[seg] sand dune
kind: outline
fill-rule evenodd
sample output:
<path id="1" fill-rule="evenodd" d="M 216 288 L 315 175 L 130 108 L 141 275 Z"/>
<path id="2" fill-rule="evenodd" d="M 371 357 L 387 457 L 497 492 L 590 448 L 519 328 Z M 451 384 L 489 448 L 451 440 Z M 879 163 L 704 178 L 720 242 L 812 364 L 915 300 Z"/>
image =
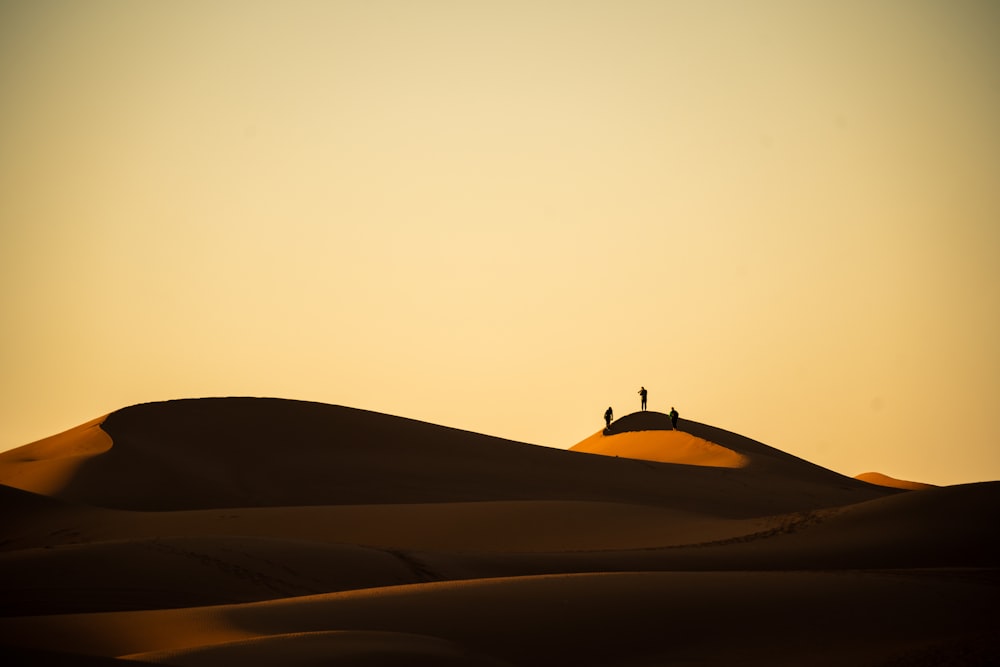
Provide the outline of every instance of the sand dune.
<path id="1" fill-rule="evenodd" d="M 3 483 L 45 494 L 55 494 L 72 483 L 81 465 L 96 456 L 110 450 L 113 441 L 100 426 L 107 416 L 90 421 L 59 434 L 16 449 L 0 454 L 0 467 Z"/>
<path id="2" fill-rule="evenodd" d="M 57 489 L 36 487 L 21 474 L 25 464 L 17 449 L 0 454 L 0 483 L 65 499 L 108 508 L 148 511 L 241 507 L 489 501 L 502 500 L 569 500 L 645 504 L 736 518 L 811 508 L 840 505 L 881 496 L 886 490 L 826 470 L 745 439 L 722 445 L 751 458 L 751 465 L 735 474 L 729 470 L 614 459 L 519 443 L 387 415 L 329 405 L 271 399 L 232 398 L 173 401 L 135 406 L 110 414 L 101 425 L 115 443 L 111 449 L 78 462 L 74 475 Z"/>
<path id="3" fill-rule="evenodd" d="M 175 401 L 131 407 L 0 457 L 0 625 L 0 657 L 57 664 L 102 664 L 115 658 L 174 665 L 640 665 L 940 665 L 957 655 L 968 665 L 992 665 L 1000 653 L 995 636 L 1000 555 L 1000 482 L 905 492 L 848 478 L 736 434 L 686 420 L 668 432 L 659 413 L 631 414 L 580 444 L 594 453 L 554 450 L 370 412 L 303 402 L 243 398 Z"/>
<path id="4" fill-rule="evenodd" d="M 0 586 L 6 591 L 0 605 L 0 614 L 90 611 L 165 608 L 261 600 L 343 590 L 420 582 L 426 579 L 407 560 L 389 551 L 344 544 L 336 545 L 270 538 L 212 536 L 134 539 L 64 546 L 58 549 L 28 549 L 0 554 Z"/>
<path id="5" fill-rule="evenodd" d="M 953 573 L 804 572 L 750 573 L 742 572 L 654 573 L 631 572 L 507 578 L 411 585 L 242 605 L 159 611 L 0 619 L 0 632 L 26 639 L 65 633 L 64 646 L 83 654 L 120 655 L 169 664 L 205 664 L 204 659 L 248 658 L 246 639 L 278 638 L 249 664 L 290 664 L 288 654 L 299 654 L 299 664 L 317 664 L 318 658 L 344 653 L 336 635 L 317 636 L 313 633 L 370 632 L 416 635 L 468 653 L 518 665 L 584 664 L 706 664 L 705 655 L 712 654 L 711 664 L 751 664 L 872 665 L 901 654 L 939 649 L 958 642 L 978 645 L 992 638 L 997 614 L 990 610 L 997 583 L 958 576 Z M 296 639 L 307 644 L 289 652 Z"/>
<path id="6" fill-rule="evenodd" d="M 715 467 L 738 468 L 746 466 L 749 462 L 749 458 L 730 449 L 678 430 L 651 430 L 606 435 L 602 430 L 570 448 L 574 451 L 662 462 Z"/>
<path id="7" fill-rule="evenodd" d="M 867 472 L 855 476 L 855 478 L 868 483 L 893 488 L 897 488 L 907 490 L 924 490 L 936 487 L 934 485 L 918 482 L 897 479 L 877 472 Z"/>
<path id="8" fill-rule="evenodd" d="M 438 667 L 503 667 L 511 664 L 492 657 L 474 653 L 458 643 L 432 636 L 398 632 L 336 630 L 269 635 L 238 641 L 216 643 L 202 647 L 146 653 L 126 656 L 129 660 L 195 667 L 213 667 L 220 664 L 261 665 L 397 665 L 401 666 L 422 665 Z"/>

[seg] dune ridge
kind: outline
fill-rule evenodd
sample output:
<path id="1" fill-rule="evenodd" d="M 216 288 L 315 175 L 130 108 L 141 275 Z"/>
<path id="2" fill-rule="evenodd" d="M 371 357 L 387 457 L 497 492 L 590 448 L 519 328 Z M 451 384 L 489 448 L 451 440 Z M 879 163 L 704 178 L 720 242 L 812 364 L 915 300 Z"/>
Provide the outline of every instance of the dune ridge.
<path id="1" fill-rule="evenodd" d="M 897 479 L 881 473 L 873 472 L 867 472 L 855 476 L 855 478 L 868 483 L 893 488 L 897 488 L 907 490 L 925 490 L 935 488 L 937 486 L 919 482 Z"/>
<path id="2" fill-rule="evenodd" d="M 0 454 L 0 483 L 73 501 L 109 508 L 145 511 L 246 507 L 527 500 L 567 500 L 634 503 L 740 516 L 797 510 L 810 497 L 814 507 L 831 506 L 877 497 L 887 491 L 790 457 L 777 467 L 770 452 L 752 453 L 752 465 L 738 478 L 721 469 L 683 467 L 661 463 L 615 460 L 491 437 L 413 420 L 344 407 L 280 399 L 222 398 L 181 400 L 137 405 L 112 413 L 99 425 L 115 443 L 111 448 L 80 462 L 72 478 L 59 488 L 44 491 L 19 481 L 17 450 Z M 741 453 L 742 441 L 732 449 Z"/>
<path id="3" fill-rule="evenodd" d="M 624 417 L 600 443 L 617 443 L 619 456 L 550 449 L 351 408 L 277 399 L 219 398 L 135 405 L 0 457 L 0 657 L 40 656 L 60 664 L 113 664 L 124 660 L 170 665 L 422 665 L 775 665 L 936 665 L 957 654 L 969 665 L 991 665 L 1000 652 L 995 638 L 1000 554 L 1000 481 L 906 492 L 851 479 L 737 434 L 687 420 L 668 433 L 658 412 Z M 640 445 L 672 449 L 673 463 L 626 457 L 622 451 Z M 740 466 L 712 465 L 705 452 L 736 460 Z"/>

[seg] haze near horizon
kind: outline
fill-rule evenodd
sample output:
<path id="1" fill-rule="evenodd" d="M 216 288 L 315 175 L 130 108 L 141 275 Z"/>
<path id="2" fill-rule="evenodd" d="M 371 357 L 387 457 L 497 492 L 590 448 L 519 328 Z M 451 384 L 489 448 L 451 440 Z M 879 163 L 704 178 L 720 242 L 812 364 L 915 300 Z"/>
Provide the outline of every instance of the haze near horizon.
<path id="1" fill-rule="evenodd" d="M 600 429 L 608 404 L 619 417 L 639 409 L 638 386 L 649 388 L 649 407 L 735 431 L 844 474 L 874 471 L 936 485 L 1000 479 L 1000 427 L 991 412 L 1000 399 L 1000 189 L 1000 46 L 1000 9 L 989 3 L 615 2 L 337 2 L 72 3 L 40 2 L 0 5 L 0 297 L 3 325 L 0 451 L 20 446 L 130 404 L 181 397 L 233 395 L 279 396 L 358 407 L 543 445 L 568 448 Z"/>

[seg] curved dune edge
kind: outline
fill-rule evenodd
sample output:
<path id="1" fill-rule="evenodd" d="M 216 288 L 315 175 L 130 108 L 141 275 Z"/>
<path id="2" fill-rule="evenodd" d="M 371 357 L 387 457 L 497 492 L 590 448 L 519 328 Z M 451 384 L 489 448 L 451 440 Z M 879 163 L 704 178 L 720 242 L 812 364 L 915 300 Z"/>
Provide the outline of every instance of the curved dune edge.
<path id="1" fill-rule="evenodd" d="M 94 457 L 109 451 L 113 445 L 112 439 L 101 427 L 108 415 L 104 415 L 58 434 L 0 454 L 0 483 L 44 495 L 57 495 L 73 479 L 81 465 Z"/>
<path id="2" fill-rule="evenodd" d="M 369 505 L 526 500 L 607 502 L 656 506 L 728 518 L 742 518 L 839 505 L 871 499 L 895 491 L 851 479 L 743 437 L 684 420 L 680 431 L 632 429 L 611 442 L 640 444 L 649 437 L 675 439 L 668 451 L 614 451 L 605 456 L 579 456 L 580 452 L 528 444 L 364 410 L 300 401 L 238 397 L 167 401 L 133 406 L 111 413 L 99 427 L 115 443 L 111 449 L 82 460 L 57 491 L 3 477 L 6 464 L 22 465 L 23 453 L 18 449 L 0 454 L 0 483 L 78 504 L 128 511 L 175 511 L 231 508 Z M 30 465 L 61 467 L 70 459 L 54 457 Z M 738 477 L 727 474 L 744 465 Z"/>
<path id="3" fill-rule="evenodd" d="M 918 482 L 897 479 L 877 472 L 867 472 L 855 476 L 855 479 L 879 486 L 909 490 L 925 490 L 939 488 L 935 485 Z"/>
<path id="4" fill-rule="evenodd" d="M 629 431 L 607 436 L 601 430 L 569 449 L 572 451 L 669 463 L 711 467 L 734 468 L 746 467 L 751 462 L 749 458 L 733 450 L 679 430 L 648 430 L 644 431 Z"/>

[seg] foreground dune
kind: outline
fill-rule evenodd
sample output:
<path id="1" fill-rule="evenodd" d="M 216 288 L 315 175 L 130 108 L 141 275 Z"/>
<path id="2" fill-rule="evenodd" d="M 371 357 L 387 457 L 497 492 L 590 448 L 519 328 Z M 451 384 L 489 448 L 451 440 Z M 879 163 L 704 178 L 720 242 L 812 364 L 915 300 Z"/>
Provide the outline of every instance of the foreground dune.
<path id="1" fill-rule="evenodd" d="M 642 573 L 634 572 L 508 578 L 421 584 L 248 604 L 160 611 L 0 619 L 0 633 L 24 642 L 62 635 L 64 647 L 83 654 L 115 655 L 172 665 L 230 664 L 248 660 L 250 665 L 309 664 L 358 652 L 359 633 L 392 633 L 385 645 L 369 634 L 375 645 L 364 654 L 376 657 L 400 650 L 407 660 L 441 652 L 473 660 L 471 664 L 551 665 L 556 664 L 706 664 L 705 655 L 712 654 L 712 664 L 769 664 L 854 665 L 877 664 L 895 655 L 946 651 L 955 644 L 973 646 L 991 642 L 997 614 L 992 609 L 997 580 L 960 573 L 769 572 Z M 404 641 L 420 645 L 406 649 Z"/>
<path id="2" fill-rule="evenodd" d="M 931 665 L 960 655 L 964 665 L 991 665 L 1000 654 L 993 636 L 1000 614 L 995 608 L 1000 557 L 1000 482 L 906 492 L 844 477 L 739 435 L 687 420 L 668 432 L 658 412 L 626 417 L 589 440 L 611 448 L 599 454 L 549 449 L 349 408 L 271 399 L 202 399 L 135 406 L 0 456 L 0 652 L 6 663 L 117 664 L 119 658 L 170 665 L 640 665 Z M 666 451 L 674 462 L 640 460 Z"/>

